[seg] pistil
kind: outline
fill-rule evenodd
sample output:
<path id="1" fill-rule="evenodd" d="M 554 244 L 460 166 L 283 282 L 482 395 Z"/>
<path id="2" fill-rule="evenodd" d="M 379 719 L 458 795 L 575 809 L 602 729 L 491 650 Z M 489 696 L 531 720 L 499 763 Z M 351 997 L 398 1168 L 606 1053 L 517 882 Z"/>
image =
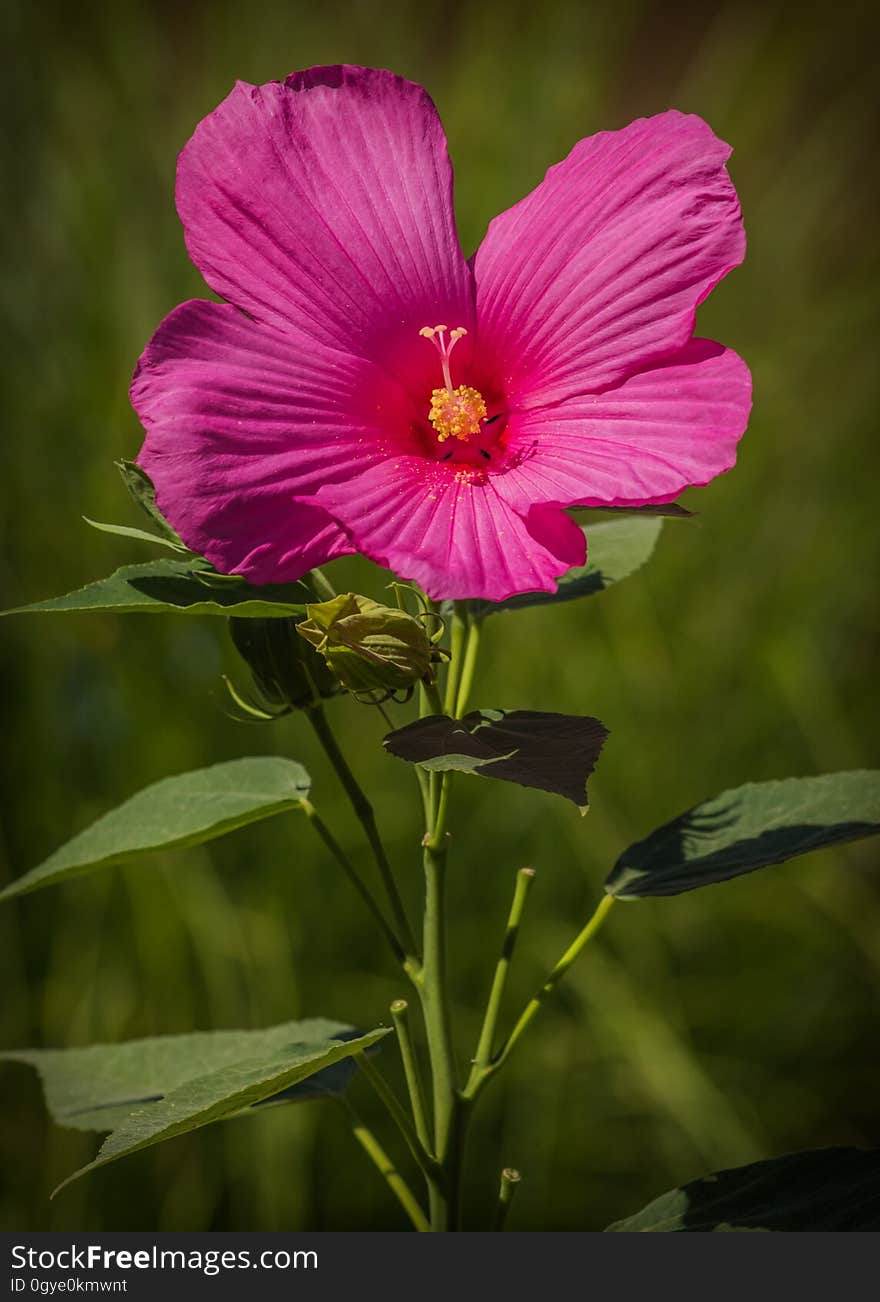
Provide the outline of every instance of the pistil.
<path id="1" fill-rule="evenodd" d="M 428 419 L 435 430 L 440 443 L 450 438 L 465 441 L 481 433 L 481 423 L 487 416 L 486 403 L 479 391 L 467 385 L 453 387 L 450 364 L 451 354 L 456 344 L 468 331 L 462 326 L 452 330 L 446 339 L 448 329 L 444 324 L 420 329 L 419 334 L 433 343 L 439 353 L 445 387 L 432 390 Z"/>

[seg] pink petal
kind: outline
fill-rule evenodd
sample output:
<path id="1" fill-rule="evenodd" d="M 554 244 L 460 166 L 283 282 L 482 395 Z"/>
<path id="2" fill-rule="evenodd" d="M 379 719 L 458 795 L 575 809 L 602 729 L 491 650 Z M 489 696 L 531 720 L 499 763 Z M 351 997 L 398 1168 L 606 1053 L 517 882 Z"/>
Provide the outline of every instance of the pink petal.
<path id="1" fill-rule="evenodd" d="M 313 69 L 258 87 L 239 82 L 217 109 L 203 120 L 180 156 L 176 197 L 190 255 L 214 290 L 258 320 L 283 327 L 294 324 L 322 342 L 368 357 L 379 356 L 397 375 L 405 376 L 410 356 L 423 365 L 432 358 L 417 330 L 428 324 L 472 325 L 472 275 L 459 246 L 453 211 L 452 174 L 444 133 L 432 101 L 422 88 L 388 72 L 347 66 Z"/>
<path id="2" fill-rule="evenodd" d="M 383 434 L 377 430 L 377 407 L 390 412 L 403 401 L 390 381 L 368 363 L 299 336 L 251 321 L 231 306 L 192 300 L 176 309 L 161 325 L 141 357 L 131 388 L 131 399 L 148 434 L 139 461 L 156 485 L 158 505 L 189 547 L 207 557 L 220 571 L 242 573 L 256 583 L 290 581 L 320 562 L 353 550 L 348 534 L 318 506 L 295 500 L 329 479 L 349 476 L 383 455 Z"/>
<path id="3" fill-rule="evenodd" d="M 745 429 L 752 400 L 749 370 L 736 354 L 711 341 L 694 339 L 673 358 L 630 377 L 615 388 L 600 393 L 571 398 L 557 406 L 516 414 L 508 429 L 510 466 L 496 478 L 499 493 L 517 509 L 536 501 L 558 505 L 634 505 L 673 499 L 688 485 L 703 485 L 734 465 L 738 441 Z"/>
<path id="4" fill-rule="evenodd" d="M 607 386 L 683 346 L 693 333 L 695 308 L 728 271 L 743 261 L 745 242 L 738 200 L 724 165 L 731 151 L 700 118 L 672 111 L 582 140 L 530 195 L 492 222 L 474 260 L 481 346 L 497 359 L 512 405 L 541 405 Z"/>
<path id="5" fill-rule="evenodd" d="M 319 490 L 314 499 L 345 523 L 359 551 L 405 579 L 418 582 L 433 599 L 481 598 L 496 601 L 522 591 L 555 591 L 556 579 L 573 565 L 584 564 L 585 544 L 582 531 L 560 511 L 526 505 L 521 515 L 509 507 L 495 490 L 496 478 L 477 476 L 411 455 L 368 468 L 355 480 L 329 485 Z"/>

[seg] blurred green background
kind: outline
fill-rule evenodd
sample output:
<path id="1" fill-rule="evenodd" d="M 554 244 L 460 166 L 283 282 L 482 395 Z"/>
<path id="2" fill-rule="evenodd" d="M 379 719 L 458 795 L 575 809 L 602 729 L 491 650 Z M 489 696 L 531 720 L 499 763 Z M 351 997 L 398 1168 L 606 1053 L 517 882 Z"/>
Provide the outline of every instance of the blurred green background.
<path id="1" fill-rule="evenodd" d="M 579 137 L 672 106 L 701 114 L 736 148 L 732 166 L 751 240 L 748 260 L 701 310 L 700 331 L 738 349 L 754 369 L 756 407 L 737 470 L 688 500 L 699 521 L 669 524 L 647 569 L 597 600 L 503 617 L 489 625 L 474 703 L 595 713 L 612 728 L 585 821 L 560 801 L 478 780 L 460 781 L 451 882 L 453 988 L 463 1057 L 471 1045 L 516 866 L 539 870 L 510 999 L 513 1010 L 569 941 L 622 847 L 699 799 L 746 780 L 877 764 L 876 592 L 878 451 L 876 168 L 875 23 L 868 6 L 543 3 L 156 3 L 4 5 L 4 174 L 9 259 L 0 285 L 4 326 L 3 606 L 59 593 L 150 551 L 89 530 L 80 515 L 138 523 L 111 463 L 140 447 L 125 389 L 137 354 L 165 312 L 204 288 L 187 260 L 171 194 L 177 150 L 237 78 L 264 82 L 308 64 L 347 61 L 388 66 L 428 86 L 449 130 L 463 243 L 473 248 L 493 213 L 518 200 Z M 485 1216 L 503 1163 L 523 1170 L 513 1229 L 593 1230 L 701 1171 L 805 1146 L 878 1142 L 880 909 L 876 849 L 869 841 L 676 899 L 620 906 L 486 1103 L 471 1151 L 471 1215 Z M 374 1025 L 403 988 L 346 885 L 303 823 L 290 818 L 239 833 L 225 841 L 38 894 L 0 911 L 1 1044 L 64 1045 L 210 1027 L 257 1026 L 313 1013 Z M 207 619 L 31 616 L 2 624 L 3 796 L 0 881 L 16 876 L 105 809 L 160 775 L 251 752 L 288 752 L 312 769 L 319 803 L 363 864 L 359 835 L 307 730 L 291 720 L 262 730 L 229 719 L 219 675 L 233 662 L 221 622 Z M 50 1188 L 93 1153 L 97 1138 L 49 1126 L 30 1072 L 8 1065 L 0 1076 L 0 1224 L 7 1229 L 402 1229 L 403 1217 L 330 1104 L 289 1107 L 194 1134 L 112 1166 L 48 1202 Z M 377 750 L 379 720 L 355 704 L 335 703 L 333 712 L 370 789 L 411 900 L 418 898 L 418 831 L 409 772 Z M 332 578 L 378 595 L 383 576 L 364 563 L 342 562 Z M 384 1125 L 359 1085 L 362 1109 Z"/>

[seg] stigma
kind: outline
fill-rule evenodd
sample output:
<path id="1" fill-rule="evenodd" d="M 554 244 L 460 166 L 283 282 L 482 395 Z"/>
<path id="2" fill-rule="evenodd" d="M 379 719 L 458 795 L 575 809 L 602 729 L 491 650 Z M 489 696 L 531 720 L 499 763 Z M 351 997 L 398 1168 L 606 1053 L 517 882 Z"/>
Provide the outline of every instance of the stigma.
<path id="1" fill-rule="evenodd" d="M 444 387 L 432 390 L 428 418 L 437 435 L 438 442 L 442 443 L 450 438 L 465 441 L 481 433 L 481 421 L 486 420 L 487 412 L 486 403 L 479 391 L 467 385 L 453 386 L 450 365 L 451 354 L 456 344 L 468 331 L 463 327 L 458 327 L 447 333 L 446 325 L 421 328 L 419 334 L 433 343 L 440 356 Z"/>

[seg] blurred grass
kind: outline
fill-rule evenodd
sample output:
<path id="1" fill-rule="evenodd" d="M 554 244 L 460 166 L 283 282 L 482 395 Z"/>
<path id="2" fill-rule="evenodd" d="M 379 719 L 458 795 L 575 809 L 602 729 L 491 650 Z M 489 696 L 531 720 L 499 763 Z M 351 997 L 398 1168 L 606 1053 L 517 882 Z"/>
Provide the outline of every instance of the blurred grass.
<path id="1" fill-rule="evenodd" d="M 526 861 L 539 869 L 512 994 L 523 998 L 570 937 L 621 847 L 696 800 L 744 780 L 876 764 L 877 383 L 875 20 L 867 6 L 519 3 L 365 4 L 95 3 L 5 6 L 5 46 L 15 52 L 2 83 L 8 264 L 2 281 L 5 445 L 0 566 L 4 607 L 71 588 L 145 552 L 89 530 L 79 516 L 135 521 L 110 462 L 140 446 L 125 390 L 134 359 L 165 311 L 204 288 L 187 260 L 171 197 L 176 151 L 237 77 L 259 83 L 311 63 L 350 61 L 389 66 L 428 85 L 450 132 L 463 244 L 476 245 L 490 215 L 518 199 L 581 136 L 672 105 L 702 114 L 736 149 L 732 166 L 751 236 L 749 259 L 701 310 L 700 330 L 738 349 L 754 368 L 756 411 L 736 471 L 690 499 L 699 521 L 668 525 L 651 566 L 601 599 L 492 621 L 475 701 L 596 713 L 613 729 L 584 822 L 549 797 L 463 780 L 456 815 L 452 966 L 463 1052 L 472 1038 L 515 868 Z M 601 945 L 583 960 L 488 1103 L 471 1152 L 475 1215 L 491 1196 L 500 1164 L 515 1163 L 526 1175 L 510 1223 L 520 1229 L 593 1229 L 700 1171 L 802 1146 L 880 1141 L 876 1044 L 880 914 L 876 848 L 867 842 L 680 899 L 617 908 Z M 402 989 L 332 865 L 292 819 L 162 860 L 154 871 L 121 870 L 32 897 L 0 913 L 1 1043 L 63 1044 L 322 1014 L 372 1025 Z M 226 716 L 219 674 L 231 658 L 218 622 L 130 618 L 8 621 L 0 645 L 4 735 L 0 880 L 19 874 L 99 812 L 162 774 L 256 750 L 290 752 L 312 768 L 319 801 L 360 857 L 359 839 L 310 737 L 293 722 L 260 732 Z M 93 1151 L 93 1138 L 49 1128 L 28 1074 L 7 1067 L 2 1074 L 0 1224 L 9 1229 L 396 1228 L 402 1218 L 332 1109 L 277 1109 L 140 1154 L 47 1202 L 49 1189 Z M 409 773 L 376 750 L 376 720 L 343 703 L 335 712 L 373 792 L 390 846 L 417 896 L 416 830 Z M 342 562 L 338 579 L 377 593 L 381 576 L 362 562 Z"/>

